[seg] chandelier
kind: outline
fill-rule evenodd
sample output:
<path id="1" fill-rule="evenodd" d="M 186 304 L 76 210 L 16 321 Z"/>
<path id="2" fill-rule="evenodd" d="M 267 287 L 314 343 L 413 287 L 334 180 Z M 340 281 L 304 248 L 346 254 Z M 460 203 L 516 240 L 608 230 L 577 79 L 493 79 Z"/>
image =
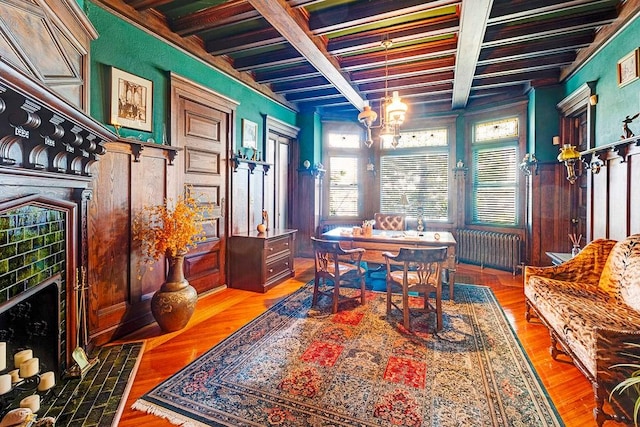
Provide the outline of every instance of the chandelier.
<path id="1" fill-rule="evenodd" d="M 384 97 L 380 102 L 380 123 L 377 127 L 373 125 L 379 115 L 366 103 L 357 120 L 364 125 L 367 131 L 367 136 L 365 141 L 365 145 L 370 148 L 373 143 L 371 130 L 375 128 L 381 128 L 379 135 L 383 146 L 390 144 L 395 149 L 400 141 L 399 127 L 404 123 L 408 107 L 400 98 L 398 91 L 393 91 L 392 96 L 389 98 L 388 89 L 388 50 L 392 45 L 392 41 L 387 38 L 381 42 L 385 50 L 385 84 Z"/>

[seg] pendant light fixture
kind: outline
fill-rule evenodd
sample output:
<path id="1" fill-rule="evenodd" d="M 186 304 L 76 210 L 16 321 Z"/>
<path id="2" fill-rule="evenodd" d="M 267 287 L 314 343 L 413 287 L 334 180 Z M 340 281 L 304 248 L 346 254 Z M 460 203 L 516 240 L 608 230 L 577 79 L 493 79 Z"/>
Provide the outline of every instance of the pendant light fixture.
<path id="1" fill-rule="evenodd" d="M 385 78 L 384 97 L 380 102 L 380 125 L 374 126 L 376 120 L 378 115 L 368 104 L 364 106 L 363 110 L 358 116 L 359 122 L 363 124 L 367 131 L 367 137 L 364 144 L 368 147 L 371 147 L 373 143 L 371 129 L 380 128 L 379 136 L 383 147 L 390 145 L 395 149 L 400 141 L 399 127 L 404 123 L 408 107 L 400 98 L 398 91 L 394 91 L 391 98 L 388 94 L 388 49 L 392 46 L 392 42 L 387 36 L 382 42 L 385 52 Z"/>

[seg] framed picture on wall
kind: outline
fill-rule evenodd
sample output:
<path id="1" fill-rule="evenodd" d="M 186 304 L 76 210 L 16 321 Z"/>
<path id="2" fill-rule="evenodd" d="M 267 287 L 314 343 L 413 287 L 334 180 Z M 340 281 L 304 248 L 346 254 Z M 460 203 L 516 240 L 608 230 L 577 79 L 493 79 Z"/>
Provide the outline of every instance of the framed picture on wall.
<path id="1" fill-rule="evenodd" d="M 120 126 L 144 131 L 151 132 L 152 128 L 153 85 L 152 81 L 139 77 L 113 67 L 111 69 L 110 118 L 111 124 L 115 126 Z"/>
<path id="2" fill-rule="evenodd" d="M 242 119 L 242 143 L 243 147 L 249 147 L 257 150 L 257 123 L 251 121 L 247 119 Z"/>
<path id="3" fill-rule="evenodd" d="M 620 87 L 624 86 L 633 81 L 639 78 L 640 73 L 639 62 L 639 53 L 640 49 L 636 48 L 633 51 L 626 55 L 618 61 L 617 66 L 618 86 Z"/>

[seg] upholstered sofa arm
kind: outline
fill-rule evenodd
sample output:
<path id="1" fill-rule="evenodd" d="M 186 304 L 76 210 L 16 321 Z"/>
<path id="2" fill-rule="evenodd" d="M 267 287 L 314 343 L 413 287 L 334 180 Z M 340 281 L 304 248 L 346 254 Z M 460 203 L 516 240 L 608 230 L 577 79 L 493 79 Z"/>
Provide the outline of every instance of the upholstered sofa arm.
<path id="1" fill-rule="evenodd" d="M 524 280 L 526 284 L 531 276 L 540 276 L 563 281 L 569 281 L 597 285 L 608 256 L 613 246 L 617 243 L 615 240 L 601 239 L 596 239 L 583 248 L 578 255 L 567 261 L 557 266 L 544 267 L 526 266 L 524 274 Z"/>

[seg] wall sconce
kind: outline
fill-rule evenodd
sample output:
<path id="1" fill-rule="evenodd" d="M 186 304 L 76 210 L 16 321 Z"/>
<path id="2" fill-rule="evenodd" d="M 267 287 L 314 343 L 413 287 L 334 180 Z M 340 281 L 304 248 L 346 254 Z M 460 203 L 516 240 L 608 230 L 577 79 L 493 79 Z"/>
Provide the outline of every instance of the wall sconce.
<path id="1" fill-rule="evenodd" d="M 560 150 L 560 153 L 557 158 L 559 162 L 564 163 L 567 169 L 567 180 L 572 184 L 574 184 L 577 178 L 575 167 L 580 159 L 580 154 L 575 148 L 575 147 L 569 144 L 564 144 Z"/>
<path id="2" fill-rule="evenodd" d="M 537 167 L 538 162 L 536 157 L 534 153 L 526 153 L 522 161 L 519 165 L 520 170 L 522 171 L 524 175 L 529 176 L 535 171 L 536 176 L 538 172 Z"/>

